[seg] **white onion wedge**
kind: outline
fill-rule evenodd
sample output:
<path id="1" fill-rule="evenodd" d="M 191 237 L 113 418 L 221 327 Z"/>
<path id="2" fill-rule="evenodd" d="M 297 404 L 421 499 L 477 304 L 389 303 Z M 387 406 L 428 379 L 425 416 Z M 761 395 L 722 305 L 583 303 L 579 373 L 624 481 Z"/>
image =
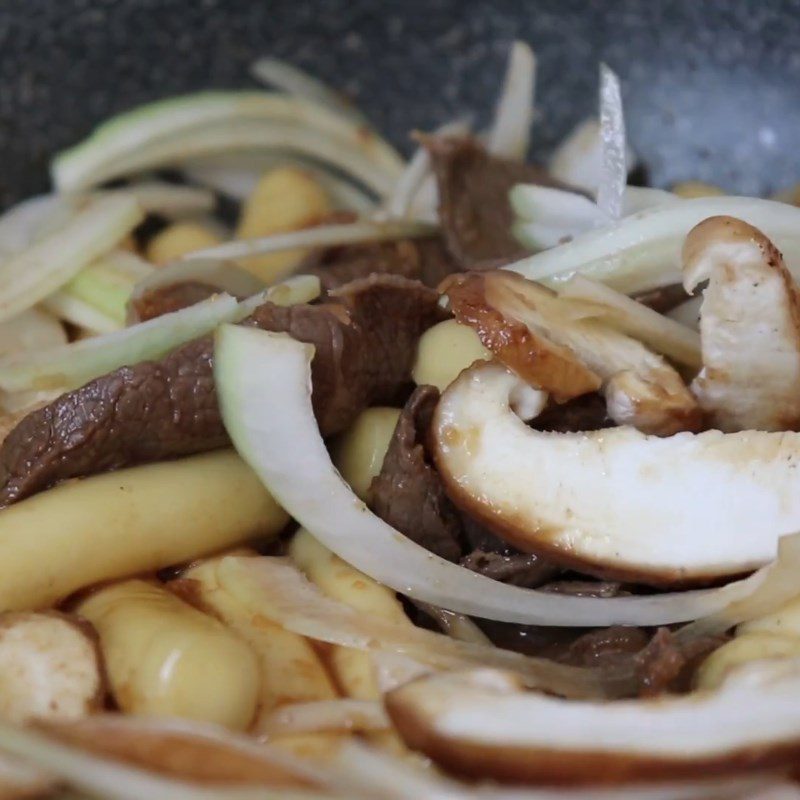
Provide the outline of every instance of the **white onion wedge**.
<path id="1" fill-rule="evenodd" d="M 124 365 L 130 365 L 146 360 L 159 358 L 176 347 L 208 332 L 222 322 L 235 319 L 240 311 L 238 301 L 227 295 L 218 295 L 188 308 L 165 315 L 117 332 L 60 346 L 32 354 L 17 354 L 0 359 L 0 388 L 10 392 L 59 388 L 73 388 Z"/>
<path id="2" fill-rule="evenodd" d="M 567 243 L 521 260 L 506 267 L 529 278 L 552 285 L 567 280 L 576 272 L 607 284 L 626 294 L 681 282 L 680 255 L 685 236 L 698 223 L 711 216 L 726 215 L 737 217 L 762 230 L 783 253 L 791 270 L 800 270 L 800 208 L 773 201 L 744 197 L 704 197 L 652 208 L 622 219 L 613 226 L 586 233 Z"/>
<path id="3" fill-rule="evenodd" d="M 311 101 L 360 124 L 366 123 L 365 117 L 345 96 L 305 71 L 285 61 L 274 58 L 265 57 L 259 59 L 251 65 L 250 72 L 255 79 L 280 91 Z"/>
<path id="4" fill-rule="evenodd" d="M 619 219 L 622 214 L 622 199 L 627 179 L 625 127 L 619 78 L 606 64 L 600 64 L 600 135 L 602 147 L 602 161 L 601 180 L 597 190 L 597 204 L 599 209 L 613 220 Z"/>
<path id="5" fill-rule="evenodd" d="M 751 663 L 734 671 L 718 690 L 675 697 L 620 701 L 616 703 L 575 702 L 520 690 L 520 683 L 508 674 L 487 669 L 458 676 L 434 674 L 397 689 L 385 698 L 388 713 L 406 742 L 450 770 L 473 777 L 524 783 L 546 783 L 588 785 L 633 783 L 645 780 L 691 779 L 793 766 L 800 752 L 800 660 Z"/>
<path id="6" fill-rule="evenodd" d="M 345 603 L 327 597 L 311 584 L 294 565 L 283 559 L 264 557 L 256 558 L 230 556 L 221 560 L 217 572 L 219 584 L 246 605 L 251 614 L 259 614 L 288 630 L 318 641 L 367 651 L 382 650 L 403 654 L 436 669 L 459 669 L 490 665 L 511 670 L 522 677 L 527 685 L 571 697 L 597 697 L 631 692 L 633 676 L 618 672 L 605 683 L 603 672 L 568 666 L 545 659 L 527 656 L 488 645 L 455 640 L 447 636 L 383 617 L 366 615 Z"/>
<path id="7" fill-rule="evenodd" d="M 523 550 L 535 552 L 595 574 L 657 585 L 689 584 L 745 573 L 775 560 L 779 538 L 800 528 L 800 434 L 753 431 L 727 434 L 712 430 L 697 434 L 681 433 L 664 438 L 647 436 L 627 426 L 584 433 L 553 433 L 531 430 L 510 410 L 510 394 L 519 379 L 499 365 L 483 362 L 466 371 L 445 391 L 435 411 L 430 434 L 432 455 L 450 497 L 474 517 Z"/>
<path id="8" fill-rule="evenodd" d="M 99 335 L 111 333 L 121 330 L 125 325 L 118 320 L 108 316 L 83 300 L 61 290 L 46 298 L 42 303 L 42 307 L 63 321 L 73 324 L 82 331 L 92 335 Z"/>
<path id="9" fill-rule="evenodd" d="M 692 620 L 712 614 L 756 589 L 752 578 L 715 589 L 652 596 L 607 598 L 568 597 L 529 590 L 496 582 L 438 558 L 405 537 L 371 513 L 337 474 L 318 430 L 311 404 L 310 363 L 313 349 L 284 335 L 225 325 L 216 333 L 215 378 L 224 421 L 237 449 L 291 515 L 338 556 L 380 582 L 410 597 L 461 613 L 503 621 L 555 626 L 656 625 Z"/>
<path id="10" fill-rule="evenodd" d="M 577 274 L 556 288 L 559 296 L 594 304 L 600 308 L 600 317 L 608 324 L 648 345 L 656 351 L 694 369 L 699 369 L 702 365 L 700 337 L 697 332 L 603 284 Z"/>
<path id="11" fill-rule="evenodd" d="M 88 263 L 111 249 L 143 219 L 142 209 L 133 198 L 113 195 L 76 199 L 74 215 L 62 226 L 25 249 L 0 261 L 0 321 L 6 320 L 34 305 L 66 284 Z"/>
<path id="12" fill-rule="evenodd" d="M 122 175 L 180 161 L 197 155 L 234 149 L 262 149 L 266 147 L 298 151 L 336 164 L 365 182 L 385 189 L 401 173 L 403 162 L 398 154 L 381 139 L 360 125 L 307 100 L 283 95 L 257 92 L 205 92 L 156 102 L 117 116 L 99 126 L 87 140 L 57 156 L 52 165 L 53 180 L 59 191 L 76 191 Z"/>
<path id="13" fill-rule="evenodd" d="M 266 253 L 270 253 L 302 247 L 322 247 L 367 242 L 374 242 L 428 236 L 436 229 L 425 223 L 398 220 L 383 222 L 364 221 L 352 223 L 317 226 L 287 233 L 277 234 L 261 238 L 228 242 L 218 246 L 194 252 L 185 256 L 183 260 L 205 259 L 209 258 L 222 259 L 239 259 Z"/>
<path id="14" fill-rule="evenodd" d="M 516 41 L 512 44 L 502 90 L 496 109 L 492 127 L 487 136 L 487 149 L 492 155 L 503 158 L 523 161 L 527 153 L 534 110 L 534 96 L 536 80 L 536 58 L 530 46 L 521 41 Z"/>
<path id="15" fill-rule="evenodd" d="M 588 118 L 577 125 L 558 146 L 551 157 L 548 170 L 552 176 L 566 184 L 586 191 L 594 195 L 602 180 L 603 161 L 600 125 L 596 118 Z M 629 172 L 635 166 L 636 156 L 628 146 L 626 153 L 626 164 Z"/>
<path id="16" fill-rule="evenodd" d="M 58 207 L 64 203 L 64 199 L 52 194 L 45 194 L 30 198 L 16 205 L 4 212 L 0 219 L 0 256 L 6 257 L 17 253 L 30 246 L 42 224 Z"/>

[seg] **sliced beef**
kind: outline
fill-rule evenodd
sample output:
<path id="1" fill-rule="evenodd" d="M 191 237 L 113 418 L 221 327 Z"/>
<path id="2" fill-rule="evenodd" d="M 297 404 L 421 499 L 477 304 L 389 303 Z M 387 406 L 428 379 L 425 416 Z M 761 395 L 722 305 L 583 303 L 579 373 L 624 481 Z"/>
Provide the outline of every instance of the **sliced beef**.
<path id="1" fill-rule="evenodd" d="M 401 240 L 330 248 L 311 257 L 298 271 L 318 275 L 324 291 L 330 291 L 348 282 L 372 274 L 393 274 L 420 280 L 427 286 L 436 287 L 441 280 L 457 268 L 439 236 L 426 238 Z"/>
<path id="2" fill-rule="evenodd" d="M 451 254 L 462 269 L 495 267 L 522 257 L 527 253 L 511 234 L 513 216 L 508 193 L 517 183 L 531 183 L 566 188 L 554 179 L 541 167 L 492 157 L 478 141 L 469 137 L 425 137 L 423 140 L 431 154 L 439 195 L 439 213 L 446 244 Z"/>
<path id="3" fill-rule="evenodd" d="M 157 287 L 143 294 L 132 303 L 136 318 L 142 322 L 192 306 L 205 300 L 218 293 L 219 289 L 198 281 L 183 281 L 178 283 Z"/>
<path id="4" fill-rule="evenodd" d="M 439 391 L 433 386 L 422 386 L 415 390 L 403 409 L 385 457 L 381 471 L 372 482 L 370 489 L 370 504 L 377 515 L 408 537 L 428 550 L 450 561 L 457 561 L 461 554 L 461 515 L 446 495 L 441 479 L 427 458 L 423 441 L 428 431 L 434 410 L 439 398 Z"/>
<path id="5" fill-rule="evenodd" d="M 560 570 L 535 555 L 521 553 L 498 538 L 457 509 L 447 496 L 442 481 L 428 457 L 425 446 L 432 415 L 439 398 L 439 391 L 430 385 L 416 388 L 402 412 L 379 473 L 370 486 L 370 505 L 378 516 L 408 537 L 435 554 L 497 580 L 527 587 L 537 586 L 560 574 Z"/>
<path id="6" fill-rule="evenodd" d="M 62 396 L 24 418 L 0 445 L 0 505 L 7 505 L 63 480 L 213 449 L 229 443 L 218 408 L 213 379 L 213 343 L 210 336 L 187 343 L 160 360 L 123 367 Z M 417 339 L 422 332 L 441 318 L 437 294 L 418 283 L 393 276 L 377 276 L 345 285 L 328 302 L 315 306 L 279 307 L 267 302 L 246 322 L 266 330 L 284 331 L 317 347 L 312 367 L 314 408 L 324 436 L 341 431 L 369 404 L 392 401 L 409 379 Z"/>
<path id="7" fill-rule="evenodd" d="M 562 404 L 552 403 L 537 417 L 531 421 L 531 426 L 537 430 L 564 433 L 598 430 L 607 427 L 613 426 L 613 421 L 608 417 L 605 399 L 597 393 L 589 393 Z"/>
<path id="8" fill-rule="evenodd" d="M 685 290 L 681 284 L 671 284 L 666 286 L 651 290 L 640 292 L 633 295 L 634 299 L 660 313 L 665 314 L 690 299 L 690 295 Z"/>

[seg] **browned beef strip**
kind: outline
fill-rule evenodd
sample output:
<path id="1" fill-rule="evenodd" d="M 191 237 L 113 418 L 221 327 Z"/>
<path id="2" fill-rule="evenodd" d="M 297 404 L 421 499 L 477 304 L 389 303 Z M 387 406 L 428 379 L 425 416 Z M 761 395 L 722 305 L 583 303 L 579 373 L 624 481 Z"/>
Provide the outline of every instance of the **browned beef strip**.
<path id="1" fill-rule="evenodd" d="M 492 157 L 478 141 L 469 137 L 424 137 L 423 141 L 430 151 L 439 193 L 439 214 L 447 247 L 462 269 L 495 267 L 522 257 L 528 252 L 516 241 L 511 232 L 513 214 L 508 195 L 512 187 L 519 183 L 529 183 L 566 188 L 554 179 L 542 167 Z"/>
<path id="2" fill-rule="evenodd" d="M 635 293 L 633 296 L 637 301 L 663 314 L 667 313 L 688 300 L 690 296 L 685 290 L 681 284 L 672 284 L 661 288 Z"/>
<path id="3" fill-rule="evenodd" d="M 427 286 L 436 287 L 443 278 L 454 271 L 457 267 L 446 250 L 440 237 L 434 237 L 352 245 L 330 248 L 311 257 L 297 272 L 317 275 L 320 279 L 323 290 L 328 292 L 348 282 L 374 273 L 399 275 L 420 280 Z"/>
<path id="4" fill-rule="evenodd" d="M 370 505 L 377 515 L 411 539 L 432 552 L 451 561 L 457 561 L 461 554 L 461 516 L 446 494 L 439 475 L 427 459 L 423 441 L 429 429 L 432 415 L 439 398 L 439 391 L 433 386 L 421 386 L 414 391 L 402 412 L 383 462 L 381 471 L 371 484 L 369 495 Z"/>
<path id="5" fill-rule="evenodd" d="M 178 283 L 157 287 L 150 291 L 146 292 L 133 301 L 133 309 L 136 314 L 136 319 L 142 322 L 192 306 L 205 300 L 218 293 L 219 289 L 198 281 L 183 281 Z"/>
<path id="6" fill-rule="evenodd" d="M 160 360 L 120 368 L 60 397 L 24 418 L 4 440 L 0 449 L 0 505 L 7 505 L 66 479 L 213 449 L 229 443 L 220 417 L 213 380 L 213 341 L 207 336 L 179 348 Z M 441 318 L 437 293 L 416 282 L 393 276 L 376 276 L 345 285 L 327 303 L 286 308 L 267 303 L 260 307 L 247 322 L 267 330 L 286 331 L 299 340 L 315 344 L 316 354 L 312 365 L 314 409 L 324 436 L 341 431 L 370 403 L 390 402 L 409 379 L 418 335 Z"/>
<path id="7" fill-rule="evenodd" d="M 458 561 L 468 568 L 497 580 L 528 587 L 540 585 L 558 575 L 561 571 L 534 555 L 521 553 L 505 543 L 457 509 L 446 494 L 442 481 L 427 456 L 425 443 L 434 409 L 439 398 L 439 391 L 433 386 L 421 386 L 416 389 L 402 411 L 379 474 L 372 482 L 369 501 L 375 513 L 406 536 L 432 552 L 451 561 Z"/>

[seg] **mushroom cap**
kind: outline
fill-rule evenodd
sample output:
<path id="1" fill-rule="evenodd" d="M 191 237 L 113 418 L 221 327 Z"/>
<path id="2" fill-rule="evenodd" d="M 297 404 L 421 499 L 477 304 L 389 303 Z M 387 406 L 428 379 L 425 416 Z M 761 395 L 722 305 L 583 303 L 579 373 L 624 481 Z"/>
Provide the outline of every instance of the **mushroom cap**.
<path id="1" fill-rule="evenodd" d="M 779 537 L 800 528 L 800 434 L 763 432 L 679 434 L 666 438 L 648 436 L 628 426 L 583 433 L 540 432 L 527 427 L 511 410 L 509 399 L 520 379 L 499 364 L 481 363 L 464 372 L 443 394 L 432 421 L 432 455 L 452 500 L 508 542 L 595 575 L 658 585 L 690 585 L 744 573 L 775 559 Z"/>
<path id="2" fill-rule="evenodd" d="M 385 697 L 386 710 L 405 742 L 450 771 L 475 778 L 555 784 L 607 784 L 646 780 L 691 778 L 793 765 L 800 756 L 800 659 L 753 662 L 734 671 L 717 691 L 652 699 L 608 702 L 571 701 L 523 690 L 514 675 L 494 670 L 481 670 L 462 674 L 440 673 L 426 676 L 393 690 Z"/>

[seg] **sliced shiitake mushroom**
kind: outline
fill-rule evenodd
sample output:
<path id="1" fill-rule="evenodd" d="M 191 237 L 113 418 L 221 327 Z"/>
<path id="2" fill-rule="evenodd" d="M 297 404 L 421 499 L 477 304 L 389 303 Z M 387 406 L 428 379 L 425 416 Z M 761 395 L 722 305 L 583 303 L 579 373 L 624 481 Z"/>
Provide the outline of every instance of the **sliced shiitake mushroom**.
<path id="1" fill-rule="evenodd" d="M 705 777 L 794 765 L 800 757 L 800 660 L 755 662 L 734 672 L 717 691 L 644 700 L 605 702 L 570 701 L 523 690 L 514 675 L 490 669 L 461 674 L 443 673 L 429 675 L 393 690 L 384 699 L 389 716 L 408 745 L 426 754 L 442 767 L 460 775 L 520 783 L 581 784 L 615 784 L 638 781 Z"/>
<path id="2" fill-rule="evenodd" d="M 629 424 L 647 433 L 666 436 L 681 431 L 699 429 L 702 420 L 699 407 L 678 373 L 665 359 L 651 351 L 637 340 L 588 315 L 584 306 L 557 297 L 548 289 L 508 270 L 453 275 L 441 285 L 457 320 L 474 327 L 484 345 L 502 362 L 532 386 L 550 392 L 556 400 L 562 401 L 602 388 L 607 399 L 609 416 L 620 425 Z"/>
<path id="3" fill-rule="evenodd" d="M 691 387 L 714 426 L 726 431 L 746 430 L 797 430 L 800 426 L 800 290 L 785 265 L 781 253 L 760 230 L 736 218 L 720 216 L 704 220 L 687 235 L 683 250 L 683 275 L 686 291 L 693 291 L 701 282 L 708 281 L 703 296 L 700 314 L 703 368 Z"/>
<path id="4" fill-rule="evenodd" d="M 432 455 L 452 500 L 512 544 L 598 576 L 662 585 L 687 585 L 744 573 L 775 559 L 779 537 L 800 528 L 800 434 L 759 432 L 680 434 L 666 438 L 648 436 L 629 427 L 577 433 L 542 432 L 527 427 L 511 409 L 510 397 L 521 380 L 499 363 L 478 363 L 463 373 L 443 394 L 434 415 L 431 432 Z"/>

